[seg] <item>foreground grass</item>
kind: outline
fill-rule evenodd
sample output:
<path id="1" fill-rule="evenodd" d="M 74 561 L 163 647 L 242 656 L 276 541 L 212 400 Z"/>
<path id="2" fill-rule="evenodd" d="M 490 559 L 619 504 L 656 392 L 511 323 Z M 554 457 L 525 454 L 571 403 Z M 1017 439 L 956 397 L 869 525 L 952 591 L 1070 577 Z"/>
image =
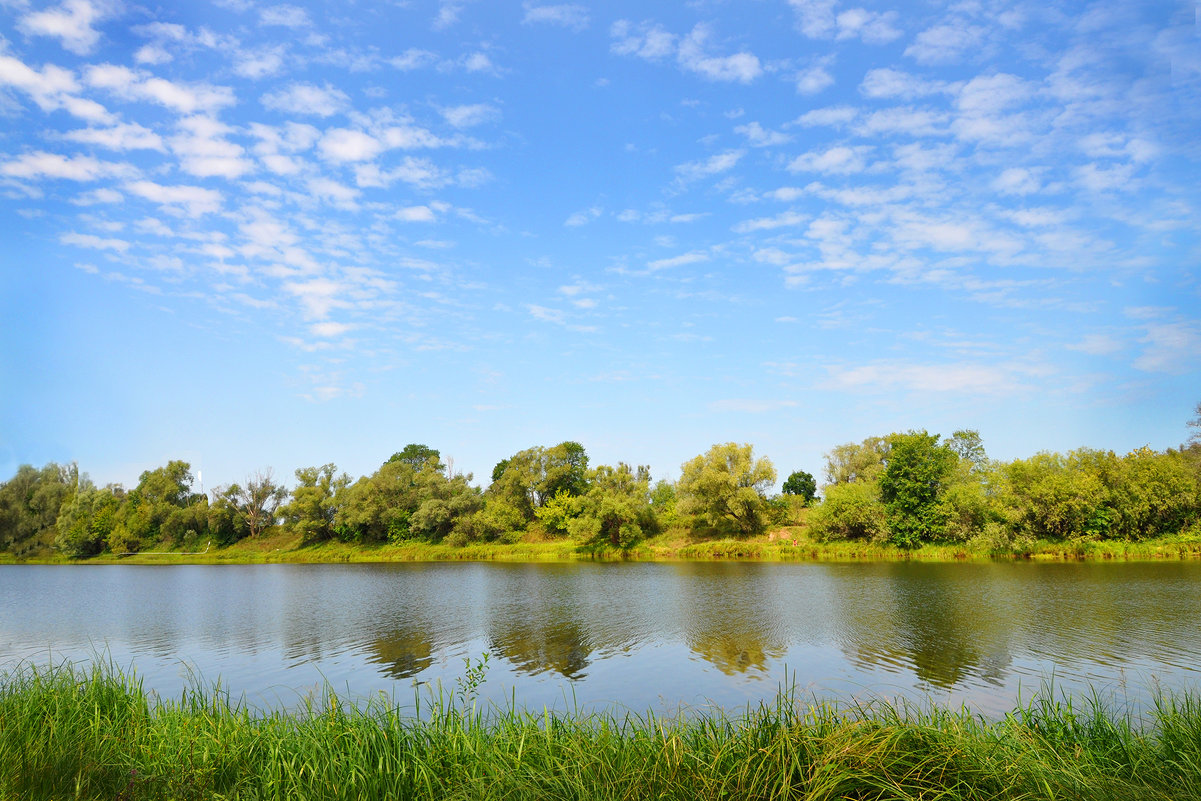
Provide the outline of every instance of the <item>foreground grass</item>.
<path id="1" fill-rule="evenodd" d="M 1097 701 L 1077 710 L 1069 701 L 1037 700 L 992 723 L 962 711 L 931 710 L 875 704 L 842 708 L 825 702 L 802 706 L 786 695 L 736 718 L 715 713 L 695 720 L 608 714 L 530 714 L 513 708 L 481 714 L 464 685 L 457 696 L 429 702 L 421 719 L 405 718 L 383 701 L 356 708 L 331 696 L 301 713 L 256 715 L 215 692 L 188 690 L 179 701 L 152 703 L 136 680 L 102 666 L 84 670 L 66 665 L 55 668 L 23 668 L 0 678 L 0 798 L 43 799 L 631 799 L 1195 799 L 1201 797 L 1201 697 L 1163 698 L 1142 727 L 1105 711 Z"/>

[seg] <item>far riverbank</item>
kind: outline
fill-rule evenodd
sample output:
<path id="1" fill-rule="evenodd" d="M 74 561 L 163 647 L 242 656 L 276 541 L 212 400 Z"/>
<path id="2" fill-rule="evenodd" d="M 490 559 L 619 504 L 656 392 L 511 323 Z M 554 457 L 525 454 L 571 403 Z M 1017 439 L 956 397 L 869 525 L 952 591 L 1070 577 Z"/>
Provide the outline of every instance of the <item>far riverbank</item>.
<path id="1" fill-rule="evenodd" d="M 46 549 L 21 560 L 0 552 L 0 563 L 43 564 L 223 564 L 489 561 L 508 562 L 637 561 L 763 561 L 794 562 L 885 561 L 928 561 L 941 562 L 1007 560 L 1057 561 L 1107 560 L 1148 561 L 1201 558 L 1201 537 L 1187 534 L 1133 542 L 1109 541 L 1033 542 L 1018 550 L 993 547 L 982 541 L 931 545 L 910 549 L 859 541 L 818 542 L 809 537 L 806 526 L 779 527 L 762 536 L 745 538 L 698 538 L 676 530 L 647 539 L 627 550 L 564 539 L 532 539 L 510 543 L 474 543 L 462 546 L 415 541 L 381 544 L 361 544 L 330 541 L 305 546 L 299 536 L 285 532 L 244 539 L 227 547 L 195 542 L 172 546 L 161 544 L 134 555 L 106 553 L 83 559 L 70 559 Z"/>

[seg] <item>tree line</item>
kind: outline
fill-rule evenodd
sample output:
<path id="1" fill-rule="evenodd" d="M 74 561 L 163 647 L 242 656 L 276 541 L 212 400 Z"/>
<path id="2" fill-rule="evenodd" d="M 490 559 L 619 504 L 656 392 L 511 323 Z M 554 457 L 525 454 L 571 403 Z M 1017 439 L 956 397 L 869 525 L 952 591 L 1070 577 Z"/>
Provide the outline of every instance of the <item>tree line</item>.
<path id="1" fill-rule="evenodd" d="M 474 542 L 512 543 L 529 538 L 567 538 L 578 542 L 627 549 L 647 537 L 673 529 L 695 536 L 754 537 L 770 527 L 807 522 L 811 536 L 819 541 L 860 540 L 909 548 L 931 543 L 974 543 L 989 550 L 1020 550 L 1038 541 L 1137 540 L 1201 530 L 1201 403 L 1189 444 L 1160 452 L 1144 447 L 1120 457 L 1112 451 L 1081 449 L 1064 454 L 1046 452 L 1008 462 L 990 460 L 976 431 L 955 431 L 950 438 L 915 430 L 839 445 L 827 453 L 821 499 L 814 476 L 795 470 L 774 495 L 777 473 L 769 458 L 756 456 L 751 444 L 721 443 L 681 465 L 680 479 L 652 481 L 649 467 L 625 464 L 590 466 L 586 449 L 574 440 L 522 450 L 496 464 L 486 489 L 472 483 L 473 477 L 448 470 L 437 449 L 414 443 L 395 453 L 373 473 L 354 480 L 331 463 L 297 469 L 291 490 L 265 471 L 206 494 L 195 492 L 190 464 L 179 460 L 141 474 L 137 487 L 97 486 L 74 465 L 21 466 L 14 477 L 0 485 L 0 550 L 22 557 L 53 549 L 74 558 L 203 543 L 226 545 L 282 529 L 299 536 L 304 545 L 334 540 L 365 545 L 416 540 L 461 546 Z"/>

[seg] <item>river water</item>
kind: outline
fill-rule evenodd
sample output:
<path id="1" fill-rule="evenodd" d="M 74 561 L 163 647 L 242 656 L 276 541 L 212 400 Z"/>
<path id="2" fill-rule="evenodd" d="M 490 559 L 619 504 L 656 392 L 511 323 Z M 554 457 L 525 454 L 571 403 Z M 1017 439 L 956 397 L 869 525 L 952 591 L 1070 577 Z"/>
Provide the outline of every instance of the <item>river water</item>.
<path id="1" fill-rule="evenodd" d="M 25 662 L 103 659 L 138 673 L 145 688 L 171 698 L 191 683 L 215 684 L 256 707 L 294 708 L 326 687 L 357 699 L 382 693 L 404 706 L 440 687 L 453 694 L 471 664 L 489 657 L 480 699 L 533 708 L 623 709 L 675 713 L 716 705 L 733 712 L 774 695 L 786 681 L 804 697 L 850 701 L 882 697 L 960 705 L 995 716 L 1050 684 L 1056 695 L 1098 692 L 1115 703 L 1145 708 L 1157 690 L 1201 690 L 1201 562 L 1044 564 L 1000 562 L 959 564 L 887 563 L 619 563 L 519 564 L 465 563 L 207 566 L 0 566 L 0 670 Z"/>

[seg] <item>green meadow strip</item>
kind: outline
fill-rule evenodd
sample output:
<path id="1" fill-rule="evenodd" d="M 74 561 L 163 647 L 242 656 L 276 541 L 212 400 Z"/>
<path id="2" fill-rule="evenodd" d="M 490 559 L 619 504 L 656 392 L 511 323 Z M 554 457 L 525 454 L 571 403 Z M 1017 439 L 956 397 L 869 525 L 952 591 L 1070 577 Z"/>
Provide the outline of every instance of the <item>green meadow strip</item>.
<path id="1" fill-rule="evenodd" d="M 1163 696 L 1139 723 L 1107 708 L 1100 700 L 1038 697 L 998 720 L 988 721 L 967 711 L 875 702 L 848 706 L 818 701 L 805 703 L 788 693 L 735 717 L 717 711 L 693 717 L 481 708 L 470 684 L 425 700 L 417 719 L 378 699 L 356 706 L 329 693 L 294 713 L 259 713 L 234 703 L 219 690 L 189 689 L 177 700 L 150 700 L 136 678 L 103 664 L 84 669 L 68 664 L 53 667 L 22 667 L 0 677 L 0 799 L 120 799 L 651 799 L 1195 799 L 1201 797 L 1201 698 L 1194 695 Z"/>

